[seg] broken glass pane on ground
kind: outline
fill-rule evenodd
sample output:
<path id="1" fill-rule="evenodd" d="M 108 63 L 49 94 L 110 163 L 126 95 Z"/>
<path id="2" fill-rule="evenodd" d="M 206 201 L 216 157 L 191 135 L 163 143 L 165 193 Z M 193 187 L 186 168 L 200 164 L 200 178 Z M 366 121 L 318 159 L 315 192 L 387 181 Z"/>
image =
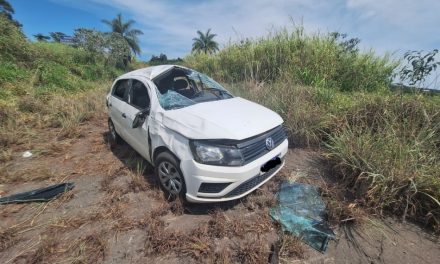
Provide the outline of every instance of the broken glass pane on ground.
<path id="1" fill-rule="evenodd" d="M 283 182 L 277 196 L 277 200 L 278 204 L 269 211 L 272 218 L 281 224 L 283 231 L 291 233 L 315 249 L 321 252 L 325 252 L 329 239 L 335 239 L 335 234 L 329 227 L 325 220 L 326 210 L 325 204 L 318 192 L 316 187 L 308 184 Z"/>

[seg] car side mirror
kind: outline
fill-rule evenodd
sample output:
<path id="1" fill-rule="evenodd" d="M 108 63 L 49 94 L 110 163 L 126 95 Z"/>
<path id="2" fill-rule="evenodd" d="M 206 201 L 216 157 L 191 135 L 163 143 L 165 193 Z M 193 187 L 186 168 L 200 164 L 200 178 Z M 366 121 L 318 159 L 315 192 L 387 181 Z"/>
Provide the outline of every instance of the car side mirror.
<path id="1" fill-rule="evenodd" d="M 140 111 L 136 114 L 132 124 L 132 128 L 137 128 L 141 126 L 142 126 L 150 112 L 150 108 L 149 107 Z"/>

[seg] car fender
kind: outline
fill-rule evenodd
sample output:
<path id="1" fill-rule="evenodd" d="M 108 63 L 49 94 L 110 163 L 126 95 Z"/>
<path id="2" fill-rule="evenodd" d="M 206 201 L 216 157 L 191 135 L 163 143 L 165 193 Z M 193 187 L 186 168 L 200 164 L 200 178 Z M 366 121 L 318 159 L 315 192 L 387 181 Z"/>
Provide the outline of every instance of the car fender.
<path id="1" fill-rule="evenodd" d="M 180 160 L 193 159 L 192 154 L 189 147 L 189 140 L 185 137 L 179 133 L 165 126 L 161 123 L 154 119 L 151 119 L 152 123 L 149 130 L 149 134 L 151 141 L 151 147 L 153 155 L 150 162 L 154 165 L 155 154 L 155 150 L 161 147 L 165 147 Z"/>

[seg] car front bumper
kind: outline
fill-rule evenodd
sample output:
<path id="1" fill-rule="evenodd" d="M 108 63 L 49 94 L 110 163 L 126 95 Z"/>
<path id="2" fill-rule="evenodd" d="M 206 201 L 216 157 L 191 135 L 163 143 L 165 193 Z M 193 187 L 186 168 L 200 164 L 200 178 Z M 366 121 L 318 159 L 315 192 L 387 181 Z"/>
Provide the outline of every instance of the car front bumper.
<path id="1" fill-rule="evenodd" d="M 258 188 L 273 177 L 284 165 L 284 157 L 288 149 L 288 140 L 286 139 L 278 146 L 263 156 L 241 167 L 231 167 L 207 165 L 198 163 L 193 160 L 186 160 L 181 162 L 180 166 L 185 178 L 187 191 L 186 198 L 189 202 L 200 203 L 220 202 L 234 200 L 245 196 Z M 281 158 L 281 164 L 266 172 L 261 171 L 262 166 L 275 157 Z M 203 188 L 202 183 L 205 187 L 209 186 L 213 188 Z"/>

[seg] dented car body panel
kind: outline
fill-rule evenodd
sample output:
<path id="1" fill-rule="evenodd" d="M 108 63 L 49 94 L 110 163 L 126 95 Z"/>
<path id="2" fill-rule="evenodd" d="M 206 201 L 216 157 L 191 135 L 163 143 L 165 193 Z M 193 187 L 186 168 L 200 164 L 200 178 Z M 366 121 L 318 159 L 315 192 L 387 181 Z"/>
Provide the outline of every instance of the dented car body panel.
<path id="1" fill-rule="evenodd" d="M 282 126 L 283 120 L 278 114 L 262 106 L 242 98 L 234 97 L 219 84 L 205 75 L 181 66 L 166 65 L 145 68 L 125 74 L 116 79 L 107 98 L 108 113 L 117 133 L 121 137 L 141 155 L 155 167 L 156 159 L 160 153 L 166 151 L 175 156 L 184 179 L 186 199 L 191 202 L 212 202 L 232 200 L 245 196 L 269 180 L 282 168 L 288 147 L 287 136 Z M 134 125 L 136 117 L 140 112 L 147 113 L 139 126 Z"/>

